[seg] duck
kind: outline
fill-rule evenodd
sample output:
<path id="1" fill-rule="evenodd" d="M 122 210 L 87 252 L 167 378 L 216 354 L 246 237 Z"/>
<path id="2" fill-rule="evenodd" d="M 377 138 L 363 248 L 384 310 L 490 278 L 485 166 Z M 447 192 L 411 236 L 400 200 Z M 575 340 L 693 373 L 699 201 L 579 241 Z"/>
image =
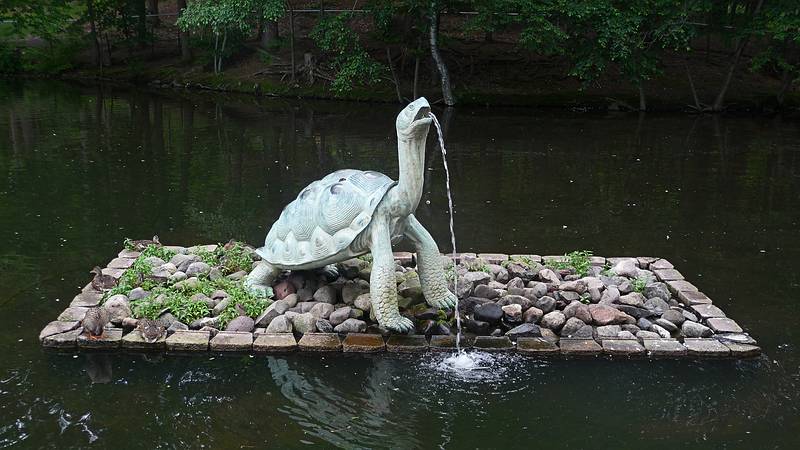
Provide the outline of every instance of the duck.
<path id="1" fill-rule="evenodd" d="M 161 244 L 158 236 L 155 234 L 151 240 L 143 239 L 145 240 L 135 240 L 130 243 L 135 251 L 142 251 L 146 249 L 150 245 L 154 245 L 159 247 L 163 244 Z"/>
<path id="2" fill-rule="evenodd" d="M 88 336 L 89 339 L 100 339 L 103 335 L 106 326 L 110 320 L 110 312 L 103 306 L 98 306 L 88 309 L 81 323 L 84 331 Z"/>
<path id="3" fill-rule="evenodd" d="M 153 343 L 159 340 L 162 336 L 165 330 L 164 326 L 160 321 L 142 318 L 144 319 L 139 319 L 137 327 L 144 341 L 149 343 Z"/>
<path id="4" fill-rule="evenodd" d="M 103 274 L 101 267 L 95 266 L 89 273 L 94 274 L 94 278 L 91 282 L 93 289 L 97 291 L 102 292 L 109 290 L 117 284 L 117 280 L 113 277 L 109 275 Z"/>

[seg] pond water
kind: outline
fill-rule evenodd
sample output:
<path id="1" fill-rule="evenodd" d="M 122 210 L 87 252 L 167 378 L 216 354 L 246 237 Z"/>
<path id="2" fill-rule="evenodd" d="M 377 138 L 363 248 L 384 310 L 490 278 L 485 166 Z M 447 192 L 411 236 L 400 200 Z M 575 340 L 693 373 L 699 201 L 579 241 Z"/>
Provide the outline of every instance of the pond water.
<path id="1" fill-rule="evenodd" d="M 799 448 L 800 314 L 800 124 L 787 119 L 665 115 L 632 115 L 491 108 L 436 111 L 445 129 L 455 206 L 455 229 L 461 251 L 533 252 L 552 255 L 585 248 L 599 255 L 657 255 L 667 258 L 760 341 L 765 355 L 747 361 L 537 361 L 510 355 L 486 360 L 489 369 L 465 377 L 438 371 L 442 356 L 177 356 L 62 354 L 42 350 L 36 337 L 89 279 L 88 269 L 115 256 L 124 237 L 145 238 L 157 233 L 165 243 L 226 242 L 231 236 L 259 245 L 271 223 L 302 186 L 335 169 L 352 167 L 398 173 L 393 119 L 401 106 L 231 98 L 208 94 L 157 93 L 46 82 L 0 81 L 0 413 L 0 447 L 212 448 L 336 446 L 374 448 L 613 448 Z M 441 157 L 430 134 L 425 193 L 417 214 L 445 250 L 449 241 L 447 203 Z"/>

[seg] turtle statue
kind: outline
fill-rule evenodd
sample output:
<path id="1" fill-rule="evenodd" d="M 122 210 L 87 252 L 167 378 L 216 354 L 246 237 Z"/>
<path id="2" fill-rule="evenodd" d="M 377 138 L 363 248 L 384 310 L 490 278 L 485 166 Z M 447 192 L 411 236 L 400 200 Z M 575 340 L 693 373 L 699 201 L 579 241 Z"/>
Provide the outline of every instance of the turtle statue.
<path id="1" fill-rule="evenodd" d="M 399 314 L 392 244 L 405 237 L 412 242 L 416 250 L 419 276 L 424 297 L 429 305 L 438 308 L 453 308 L 456 301 L 455 295 L 448 290 L 442 259 L 435 241 L 414 215 L 422 194 L 426 140 L 431 122 L 429 104 L 425 98 L 419 98 L 405 107 L 396 118 L 399 164 L 399 180 L 395 181 L 380 172 L 348 169 L 336 171 L 308 185 L 283 211 L 266 236 L 264 246 L 256 250 L 263 260 L 248 276 L 245 282 L 251 292 L 263 295 L 283 270 L 325 269 L 329 265 L 371 252 L 373 260 L 370 282 L 372 309 L 380 326 L 400 333 L 413 329 L 413 322 Z"/>

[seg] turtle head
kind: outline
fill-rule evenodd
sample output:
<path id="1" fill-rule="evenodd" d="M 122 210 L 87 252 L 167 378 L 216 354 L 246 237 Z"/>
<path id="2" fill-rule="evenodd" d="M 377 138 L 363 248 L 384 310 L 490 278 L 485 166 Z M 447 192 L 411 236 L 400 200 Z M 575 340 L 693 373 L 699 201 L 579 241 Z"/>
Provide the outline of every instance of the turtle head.
<path id="1" fill-rule="evenodd" d="M 398 115 L 396 121 L 396 125 L 398 136 L 410 139 L 418 138 L 428 133 L 429 127 L 432 121 L 430 117 L 430 106 L 428 102 L 423 96 L 416 100 L 405 107 Z"/>

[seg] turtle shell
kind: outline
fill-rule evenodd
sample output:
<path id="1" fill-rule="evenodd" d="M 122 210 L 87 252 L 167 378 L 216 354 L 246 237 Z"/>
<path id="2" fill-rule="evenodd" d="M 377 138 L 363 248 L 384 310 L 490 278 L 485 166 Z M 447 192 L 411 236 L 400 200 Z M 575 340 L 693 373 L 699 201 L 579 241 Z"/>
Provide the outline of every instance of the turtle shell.
<path id="1" fill-rule="evenodd" d="M 396 182 L 384 174 L 378 172 L 347 169 L 334 172 L 304 188 L 295 199 L 285 207 L 279 218 L 272 226 L 266 237 L 264 246 L 256 251 L 262 258 L 271 264 L 287 267 L 304 265 L 326 259 L 346 249 L 361 232 L 370 224 L 374 211 L 386 193 Z"/>

